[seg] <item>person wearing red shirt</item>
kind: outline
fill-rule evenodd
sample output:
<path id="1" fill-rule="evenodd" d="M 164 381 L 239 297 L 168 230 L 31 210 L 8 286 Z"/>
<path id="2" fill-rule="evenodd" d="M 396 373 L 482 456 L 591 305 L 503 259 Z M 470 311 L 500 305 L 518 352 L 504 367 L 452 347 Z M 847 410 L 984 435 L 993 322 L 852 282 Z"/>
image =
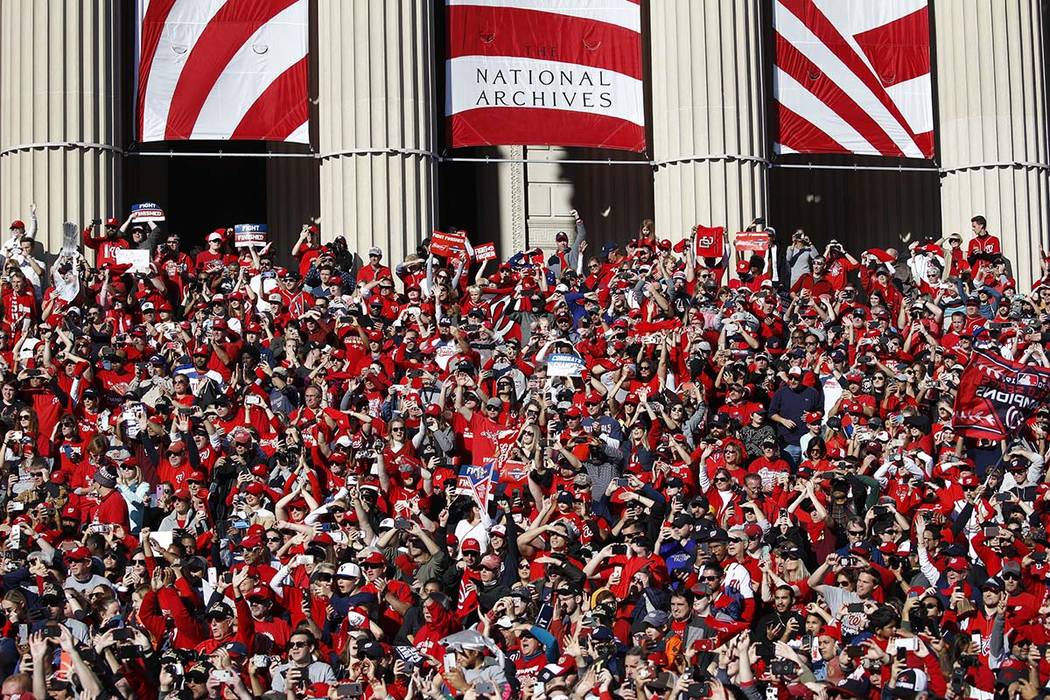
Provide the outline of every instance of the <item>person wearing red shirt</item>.
<path id="1" fill-rule="evenodd" d="M 100 235 L 95 235 L 95 230 L 102 222 L 93 222 L 82 231 L 82 239 L 85 246 L 96 251 L 95 264 L 99 269 L 116 264 L 116 251 L 129 248 L 129 242 L 121 237 L 118 221 L 112 217 L 107 219 Z"/>
<path id="2" fill-rule="evenodd" d="M 222 250 L 225 234 L 225 229 L 217 229 L 206 236 L 207 249 L 197 254 L 194 263 L 196 270 L 203 273 L 215 274 L 220 272 L 226 266 L 237 261 L 236 256 L 226 253 Z"/>
<path id="3" fill-rule="evenodd" d="M 984 216 L 978 215 L 971 218 L 971 228 L 974 236 L 968 244 L 966 260 L 972 269 L 972 279 L 981 280 L 985 271 L 990 265 L 992 260 L 1001 253 L 1001 243 L 997 237 L 991 235 L 987 229 L 987 222 Z"/>
<path id="4" fill-rule="evenodd" d="M 31 286 L 22 273 L 17 271 L 11 274 L 9 283 L 4 283 L 1 288 L 0 302 L 3 306 L 3 328 L 12 333 L 22 332 L 24 325 L 36 323 L 38 319 L 38 311 L 36 297 Z"/>
<path id="5" fill-rule="evenodd" d="M 123 496 L 116 490 L 117 476 L 112 466 L 108 464 L 102 464 L 96 471 L 93 479 L 99 500 L 99 505 L 96 511 L 94 521 L 101 524 L 120 525 L 126 532 L 130 527 L 129 514 L 127 504 Z"/>
<path id="6" fill-rule="evenodd" d="M 385 276 L 391 276 L 391 272 L 389 267 L 381 264 L 382 255 L 382 250 L 378 247 L 371 247 L 368 251 L 368 264 L 362 267 L 357 273 L 357 285 L 368 284 Z"/>

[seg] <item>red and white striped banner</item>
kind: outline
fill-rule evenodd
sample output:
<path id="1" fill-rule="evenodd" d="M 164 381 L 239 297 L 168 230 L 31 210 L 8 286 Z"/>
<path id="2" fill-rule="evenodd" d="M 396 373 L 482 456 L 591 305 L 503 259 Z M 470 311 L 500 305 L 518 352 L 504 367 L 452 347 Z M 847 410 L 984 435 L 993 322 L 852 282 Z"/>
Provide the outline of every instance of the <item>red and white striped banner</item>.
<path id="1" fill-rule="evenodd" d="M 778 153 L 846 153 L 892 157 L 933 158 L 933 117 L 928 0 L 774 0 L 776 63 L 774 74 L 774 93 L 778 106 L 779 132 L 775 146 Z"/>
<path id="2" fill-rule="evenodd" d="M 645 149 L 645 125 L 640 0 L 446 0 L 448 24 L 448 58 L 446 64 L 446 112 L 453 147 L 505 144 L 582 146 L 641 151 Z"/>
<path id="3" fill-rule="evenodd" d="M 137 79 L 137 133 L 140 142 L 175 140 L 261 140 L 309 143 L 308 75 L 308 0 L 138 0 Z"/>

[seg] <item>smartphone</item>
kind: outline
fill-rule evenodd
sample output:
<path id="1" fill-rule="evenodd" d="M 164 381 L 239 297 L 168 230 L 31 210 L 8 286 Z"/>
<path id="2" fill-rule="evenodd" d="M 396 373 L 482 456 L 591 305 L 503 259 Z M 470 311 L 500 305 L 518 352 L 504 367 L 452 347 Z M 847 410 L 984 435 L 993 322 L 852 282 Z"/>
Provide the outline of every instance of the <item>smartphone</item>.
<path id="1" fill-rule="evenodd" d="M 620 488 L 624 488 L 629 486 L 629 480 L 625 477 L 619 477 L 612 480 L 612 482 L 616 487 Z"/>
<path id="2" fill-rule="evenodd" d="M 626 544 L 621 543 L 619 544 L 612 544 L 611 551 L 613 555 L 626 555 L 628 549 Z"/>
<path id="3" fill-rule="evenodd" d="M 43 632 L 45 637 L 53 639 L 58 639 L 61 635 L 61 631 L 59 625 L 55 624 L 49 624 L 45 626 Z"/>
<path id="4" fill-rule="evenodd" d="M 247 530 L 250 526 L 248 521 L 244 519 L 239 519 L 232 521 L 231 526 L 235 529 L 240 529 Z"/>
<path id="5" fill-rule="evenodd" d="M 854 603 L 846 606 L 846 611 L 850 613 L 865 613 L 865 605 L 862 603 Z"/>
<path id="6" fill-rule="evenodd" d="M 265 655 L 257 654 L 252 657 L 252 664 L 258 669 L 268 668 L 270 663 L 269 657 Z"/>
<path id="7" fill-rule="evenodd" d="M 863 657 L 866 653 L 866 649 L 864 647 L 856 646 L 848 646 L 845 650 L 848 657 L 855 659 Z"/>
<path id="8" fill-rule="evenodd" d="M 918 650 L 919 646 L 919 639 L 915 637 L 910 637 L 906 638 L 897 638 L 894 643 L 894 646 L 899 656 L 901 651 L 909 651 L 914 652 Z"/>
<path id="9" fill-rule="evenodd" d="M 456 654 L 452 653 L 445 653 L 443 661 L 444 671 L 447 673 L 457 668 Z"/>
<path id="10" fill-rule="evenodd" d="M 337 688 L 337 697 L 361 697 L 364 693 L 364 685 L 360 682 L 352 682 L 339 685 Z"/>
<path id="11" fill-rule="evenodd" d="M 1030 556 L 1031 560 L 1036 563 L 1045 563 L 1047 560 L 1047 553 L 1044 551 L 1033 551 Z"/>
<path id="12" fill-rule="evenodd" d="M 403 517 L 395 518 L 394 525 L 395 529 L 405 531 L 409 530 L 411 527 L 411 521 Z"/>
<path id="13" fill-rule="evenodd" d="M 298 561 L 300 565 L 313 565 L 315 562 L 315 555 L 298 555 Z"/>
<path id="14" fill-rule="evenodd" d="M 223 584 L 227 585 L 232 585 L 233 573 L 231 572 L 227 572 L 222 575 Z"/>
<path id="15" fill-rule="evenodd" d="M 993 538 L 999 536 L 1000 532 L 1000 527 L 995 526 L 983 528 L 983 533 L 986 538 Z"/>
<path id="16" fill-rule="evenodd" d="M 115 641 L 130 641 L 134 639 L 135 635 L 133 630 L 129 628 L 117 628 L 113 630 L 112 636 Z"/>

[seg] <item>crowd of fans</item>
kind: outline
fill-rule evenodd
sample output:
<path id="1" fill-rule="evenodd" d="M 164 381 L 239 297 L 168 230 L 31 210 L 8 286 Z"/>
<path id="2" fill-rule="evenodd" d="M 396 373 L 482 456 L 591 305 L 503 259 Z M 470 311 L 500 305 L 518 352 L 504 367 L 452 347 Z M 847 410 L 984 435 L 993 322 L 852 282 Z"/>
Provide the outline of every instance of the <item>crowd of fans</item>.
<path id="1" fill-rule="evenodd" d="M 1050 285 L 1020 291 L 983 217 L 974 217 L 967 246 L 958 234 L 896 250 L 849 251 L 833 240 L 820 251 L 801 230 L 785 240 L 757 219 L 751 229 L 770 236 L 765 253 L 697 259 L 692 239 L 673 246 L 646 220 L 630 244 L 592 246 L 576 212 L 575 232 L 558 234 L 555 251 L 524 250 L 501 262 L 476 262 L 470 244 L 434 255 L 427 240 L 402 261 L 388 261 L 380 247 L 358 252 L 306 225 L 292 250 L 234 246 L 232 230 L 216 230 L 193 252 L 156 222 L 97 221 L 46 267 L 31 226 L 15 221 L 4 244 L 0 318 L 3 612 L 0 661 L 3 698 L 364 698 L 378 700 L 682 700 L 698 698 L 1037 698 L 1050 678 L 1046 456 L 1050 410 L 1042 409 L 1006 440 L 974 440 L 954 432 L 952 399 L 971 352 L 978 347 L 1021 362 L 1050 366 Z M 146 250 L 148 265 L 130 263 L 121 250 Z"/>

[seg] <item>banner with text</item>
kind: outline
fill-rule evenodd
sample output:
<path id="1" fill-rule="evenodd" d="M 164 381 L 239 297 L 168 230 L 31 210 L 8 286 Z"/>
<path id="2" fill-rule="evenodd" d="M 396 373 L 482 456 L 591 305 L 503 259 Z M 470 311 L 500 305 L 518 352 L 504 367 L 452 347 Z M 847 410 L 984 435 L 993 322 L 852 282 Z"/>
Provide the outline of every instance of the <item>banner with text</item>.
<path id="1" fill-rule="evenodd" d="M 234 226 L 234 244 L 236 248 L 253 247 L 263 247 L 269 242 L 268 226 L 260 224 L 239 224 Z"/>
<path id="2" fill-rule="evenodd" d="M 452 147 L 487 145 L 551 145 L 601 147 L 641 152 L 646 147 L 640 0 L 445 0 L 447 9 L 446 112 Z"/>
<path id="3" fill-rule="evenodd" d="M 1015 433 L 1050 397 L 1050 369 L 1032 365 L 1025 365 L 976 350 L 962 374 L 954 406 L 954 425 L 956 432 L 966 437 L 999 440 Z"/>
<path id="4" fill-rule="evenodd" d="M 134 222 L 160 222 L 165 221 L 165 214 L 162 208 L 157 204 L 153 202 L 144 202 L 146 203 L 133 204 L 131 208 L 131 217 Z"/>

